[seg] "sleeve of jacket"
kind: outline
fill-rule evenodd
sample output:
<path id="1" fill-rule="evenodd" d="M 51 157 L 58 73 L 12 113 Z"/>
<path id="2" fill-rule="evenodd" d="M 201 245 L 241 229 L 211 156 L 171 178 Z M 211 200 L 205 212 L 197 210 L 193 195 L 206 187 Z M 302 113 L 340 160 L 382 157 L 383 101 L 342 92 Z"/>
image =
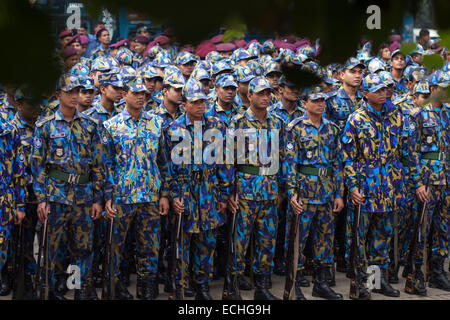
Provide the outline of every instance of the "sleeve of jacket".
<path id="1" fill-rule="evenodd" d="M 14 152 L 13 175 L 15 199 L 16 208 L 23 212 L 24 210 L 26 199 L 26 186 L 25 165 L 24 163 L 25 157 L 19 134 L 15 128 L 13 131 L 13 141 L 15 153 Z"/>
<path id="2" fill-rule="evenodd" d="M 93 148 L 92 154 L 93 158 L 92 176 L 94 188 L 94 203 L 103 203 L 104 197 L 103 192 L 105 188 L 105 182 L 107 173 L 104 169 L 104 160 L 103 156 L 105 147 L 105 143 L 102 143 L 103 139 L 100 134 L 101 134 L 97 124 L 94 124 L 95 128 L 93 132 L 91 145 Z"/>
<path id="3" fill-rule="evenodd" d="M 162 130 L 159 139 L 159 143 L 157 160 L 158 166 L 160 172 L 161 180 L 161 184 L 160 197 L 164 197 L 169 198 L 170 196 L 169 189 L 170 191 L 170 180 L 173 178 L 169 174 L 170 156 L 167 146 L 166 140 L 166 136 Z"/>
<path id="4" fill-rule="evenodd" d="M 278 183 L 279 195 L 284 195 L 286 191 L 286 182 L 285 177 L 283 173 L 282 166 L 284 159 L 286 150 L 285 147 L 285 141 L 284 137 L 285 135 L 285 131 L 283 123 L 280 120 L 280 125 L 277 144 L 278 144 L 278 162 L 277 179 Z"/>
<path id="5" fill-rule="evenodd" d="M 417 189 L 425 184 L 422 178 L 429 174 L 429 168 L 425 166 L 421 166 L 421 138 L 422 127 L 421 114 L 422 113 L 418 112 L 410 115 L 410 127 L 412 123 L 415 127 L 415 130 L 411 131 L 411 136 L 409 150 L 410 157 L 409 161 L 410 179 Z"/>
<path id="6" fill-rule="evenodd" d="M 47 140 L 45 132 L 45 126 L 37 124 L 35 129 L 34 138 L 31 161 L 31 168 L 34 179 L 33 186 L 38 203 L 46 202 L 46 169 L 45 165 L 47 156 Z"/>
<path id="7" fill-rule="evenodd" d="M 114 175 L 116 171 L 115 168 L 117 165 L 116 161 L 115 148 L 114 142 L 112 137 L 107 127 L 104 127 L 102 131 L 103 137 L 101 138 L 106 140 L 104 142 L 105 146 L 106 154 L 103 158 L 105 168 L 106 166 L 105 175 L 106 175 L 105 182 L 105 188 L 104 197 L 105 201 L 112 200 L 114 191 L 116 190 L 115 186 Z"/>
<path id="8" fill-rule="evenodd" d="M 343 175 L 347 186 L 350 192 L 358 186 L 358 179 L 357 156 L 358 156 L 357 149 L 357 145 L 358 141 L 356 128 L 354 123 L 350 117 L 345 126 L 341 137 L 342 151 L 342 159 Z"/>
<path id="9" fill-rule="evenodd" d="M 297 132 L 295 129 L 288 126 L 285 132 L 285 144 L 286 144 L 284 157 L 283 161 L 282 170 L 286 184 L 288 200 L 297 193 L 297 184 L 299 180 L 299 174 L 297 165 L 299 160 L 298 156 L 300 153 L 300 146 L 298 142 L 297 136 Z"/>
<path id="10" fill-rule="evenodd" d="M 335 175 L 335 182 L 336 188 L 335 195 L 335 199 L 343 199 L 344 181 L 343 159 L 342 149 L 339 137 L 339 132 L 337 129 L 336 137 L 337 135 L 336 142 L 336 149 L 334 154 L 336 155 L 335 160 L 333 164 Z"/>

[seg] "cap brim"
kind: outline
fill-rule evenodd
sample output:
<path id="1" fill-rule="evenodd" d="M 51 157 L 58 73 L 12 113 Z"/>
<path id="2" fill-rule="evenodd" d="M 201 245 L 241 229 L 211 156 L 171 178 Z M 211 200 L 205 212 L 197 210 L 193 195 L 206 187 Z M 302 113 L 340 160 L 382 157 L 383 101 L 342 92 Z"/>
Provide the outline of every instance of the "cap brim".
<path id="1" fill-rule="evenodd" d="M 271 87 L 261 87 L 263 88 L 258 88 L 251 91 L 249 89 L 249 92 L 256 93 L 260 92 L 267 89 L 271 90 Z"/>
<path id="2" fill-rule="evenodd" d="M 369 91 L 373 93 L 374 93 L 381 89 L 381 88 L 385 88 L 388 86 L 385 84 L 380 84 L 380 85 L 373 87 L 368 90 Z"/>
<path id="3" fill-rule="evenodd" d="M 345 67 L 345 69 L 349 69 L 350 70 L 358 66 L 359 66 L 364 69 L 367 67 L 362 63 L 357 63 L 359 64 L 348 65 L 350 66 Z"/>
<path id="4" fill-rule="evenodd" d="M 255 76 L 251 75 L 246 77 L 245 77 L 242 79 L 241 79 L 237 81 L 243 83 L 248 82 L 255 78 Z"/>
<path id="5" fill-rule="evenodd" d="M 144 92 L 142 91 L 148 92 L 145 86 L 143 85 L 132 85 L 128 86 L 128 89 L 132 91 L 133 92 Z"/>

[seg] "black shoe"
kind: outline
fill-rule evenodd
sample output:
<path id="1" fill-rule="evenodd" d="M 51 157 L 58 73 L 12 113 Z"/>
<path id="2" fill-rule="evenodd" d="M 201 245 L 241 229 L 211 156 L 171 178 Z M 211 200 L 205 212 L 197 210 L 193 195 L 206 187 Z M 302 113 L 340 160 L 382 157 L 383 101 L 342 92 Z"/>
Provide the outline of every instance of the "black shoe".
<path id="1" fill-rule="evenodd" d="M 316 279 L 314 283 L 312 294 L 315 297 L 320 297 L 324 299 L 331 300 L 342 300 L 343 296 L 340 294 L 333 291 L 330 287 L 328 281 L 328 275 L 329 271 L 327 266 L 321 265 L 323 266 L 319 266 Z"/>
<path id="2" fill-rule="evenodd" d="M 445 257 L 439 256 L 437 257 L 433 257 L 430 262 L 431 276 L 430 275 L 429 287 L 431 288 L 435 288 L 450 292 L 450 283 L 446 276 L 446 275 L 443 269 L 443 265 L 445 260 Z"/>
<path id="3" fill-rule="evenodd" d="M 240 290 L 249 291 L 253 289 L 252 285 L 249 283 L 243 275 L 239 275 L 238 278 L 238 285 Z"/>
<path id="4" fill-rule="evenodd" d="M 24 300 L 35 300 L 35 290 L 33 282 L 32 277 L 31 275 L 25 274 L 24 277 Z"/>
<path id="5" fill-rule="evenodd" d="M 157 297 L 157 292 L 156 287 L 158 286 L 157 279 L 155 278 L 154 278 L 146 280 L 138 279 L 138 284 L 136 287 L 136 295 L 138 299 L 143 300 L 155 300 Z"/>
<path id="6" fill-rule="evenodd" d="M 304 275 L 302 271 L 297 271 L 296 276 L 296 284 L 297 282 L 299 286 L 304 287 L 310 287 L 310 282 Z"/>
<path id="7" fill-rule="evenodd" d="M 307 281 L 305 278 L 303 278 L 301 271 L 297 271 L 295 284 L 295 288 L 296 300 L 307 300 L 304 296 L 301 289 L 302 285 L 302 280 L 306 280 Z M 310 285 L 308 280 L 308 287 Z"/>
<path id="8" fill-rule="evenodd" d="M 270 291 L 268 290 L 269 288 L 268 283 L 269 285 L 269 275 L 265 275 L 255 274 L 255 286 L 256 286 L 254 294 L 254 300 L 282 300 L 272 295 Z"/>
<path id="9" fill-rule="evenodd" d="M 229 292 L 226 292 L 228 293 L 222 295 L 222 300 L 228 300 L 226 301 L 233 300 L 243 300 L 240 294 L 239 281 L 240 277 L 241 278 L 245 280 L 243 275 L 232 275 L 231 280 L 231 287 L 229 288 Z M 249 285 L 247 282 L 246 283 Z"/>
<path id="10" fill-rule="evenodd" d="M 388 279 L 388 270 L 386 269 L 380 268 L 381 270 L 380 289 L 373 289 L 372 291 L 375 293 L 379 293 L 389 297 L 399 297 L 400 295 L 400 291 L 395 289 L 389 284 Z"/>
<path id="11" fill-rule="evenodd" d="M 347 268 L 345 259 L 341 256 L 337 256 L 336 265 L 336 271 L 338 272 L 345 273 L 347 272 Z"/>
<path id="12" fill-rule="evenodd" d="M 274 263 L 274 268 L 273 270 L 274 274 L 281 276 L 285 276 L 286 274 L 286 263 L 284 258 L 278 258 Z"/>
<path id="13" fill-rule="evenodd" d="M 388 282 L 392 284 L 398 284 L 399 282 L 398 272 L 399 270 L 399 265 L 396 266 L 398 267 L 393 267 L 389 269 L 389 271 Z"/>
<path id="14" fill-rule="evenodd" d="M 115 290 L 115 299 L 120 300 L 133 300 L 134 297 L 128 291 L 127 287 L 124 286 L 123 282 L 119 280 L 116 285 Z"/>
<path id="15" fill-rule="evenodd" d="M 209 287 L 208 283 L 203 283 L 205 284 L 196 284 L 196 289 L 195 300 L 213 300 L 211 296 L 209 291 Z"/>
<path id="16" fill-rule="evenodd" d="M 403 268 L 402 275 L 402 277 L 405 278 L 407 278 L 408 275 L 411 271 L 411 269 L 408 264 Z"/>
<path id="17" fill-rule="evenodd" d="M 65 295 L 62 295 L 55 290 L 50 290 L 48 294 L 48 300 L 64 301 L 69 300 L 63 296 Z"/>

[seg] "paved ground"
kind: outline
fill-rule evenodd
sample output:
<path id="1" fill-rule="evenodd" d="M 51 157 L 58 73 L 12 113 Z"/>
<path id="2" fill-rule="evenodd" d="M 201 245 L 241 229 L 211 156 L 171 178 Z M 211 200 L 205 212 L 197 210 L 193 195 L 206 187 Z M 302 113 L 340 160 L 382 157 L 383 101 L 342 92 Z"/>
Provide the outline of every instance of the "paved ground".
<path id="1" fill-rule="evenodd" d="M 441 290 L 431 288 L 427 288 L 428 294 L 426 297 L 422 297 L 406 294 L 404 291 L 405 279 L 402 278 L 400 273 L 400 283 L 392 286 L 401 292 L 400 298 L 392 298 L 384 296 L 380 294 L 372 293 L 372 300 L 450 300 L 450 292 L 446 292 Z M 344 273 L 336 272 L 336 285 L 333 289 L 337 292 L 343 294 L 345 300 L 349 300 L 349 279 L 346 278 Z M 285 278 L 275 275 L 272 276 L 273 288 L 271 291 L 277 297 L 282 298 Z M 221 299 L 223 284 L 223 278 L 212 282 L 210 287 L 212 297 L 217 300 Z M 302 288 L 303 293 L 308 300 L 323 300 L 319 298 L 312 297 L 312 285 L 307 288 Z M 136 276 L 132 274 L 131 279 L 131 284 L 129 288 L 130 293 L 135 296 Z M 241 294 L 244 300 L 253 300 L 253 290 L 251 291 L 241 291 Z M 160 285 L 160 295 L 158 296 L 158 300 L 168 300 L 168 294 L 164 292 L 163 285 Z M 69 291 L 66 297 L 69 299 L 73 299 L 73 291 Z M 11 296 L 0 297 L 0 300 L 11 300 Z M 97 289 L 99 298 L 101 295 L 101 289 Z M 445 270 L 448 270 L 448 261 L 445 265 Z M 193 298 L 186 298 L 186 300 L 193 300 Z M 306 278 L 311 281 L 311 277 Z"/>

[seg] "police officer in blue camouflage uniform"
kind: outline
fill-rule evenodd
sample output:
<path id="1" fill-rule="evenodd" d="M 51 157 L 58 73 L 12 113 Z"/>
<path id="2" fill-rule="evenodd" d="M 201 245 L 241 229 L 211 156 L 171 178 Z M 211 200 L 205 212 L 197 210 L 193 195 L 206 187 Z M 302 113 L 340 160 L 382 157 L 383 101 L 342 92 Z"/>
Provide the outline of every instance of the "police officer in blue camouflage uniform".
<path id="1" fill-rule="evenodd" d="M 9 122 L 13 120 L 17 112 L 17 111 L 16 107 L 17 103 L 14 99 L 14 95 L 17 88 L 17 86 L 9 84 L 5 85 L 6 92 L 5 96 L 3 98 L 0 102 L 0 117 L 2 117 L 8 121 Z"/>
<path id="2" fill-rule="evenodd" d="M 286 126 L 292 121 L 297 118 L 302 116 L 306 112 L 299 104 L 301 96 L 300 88 L 294 83 L 287 80 L 285 76 L 282 76 L 279 81 L 280 93 L 280 101 L 270 107 L 269 112 L 277 114 L 283 121 Z"/>
<path id="3" fill-rule="evenodd" d="M 113 235 L 114 259 L 113 276 L 116 283 L 115 294 L 117 299 L 128 300 L 133 298 L 121 281 L 118 281 L 120 274 L 119 268 L 124 251 L 124 245 L 131 223 L 135 220 L 135 230 L 137 257 L 137 298 L 144 300 L 155 300 L 157 295 L 157 281 L 156 277 L 160 236 L 160 216 L 168 213 L 169 208 L 167 176 L 167 157 L 164 147 L 163 120 L 158 116 L 143 111 L 146 95 L 146 88 L 142 78 L 138 77 L 128 84 L 124 91 L 123 96 L 126 101 L 125 109 L 121 113 L 103 123 L 107 133 L 104 137 L 107 143 L 110 160 L 107 183 L 105 192 L 107 219 L 114 219 L 115 230 Z"/>
<path id="4" fill-rule="evenodd" d="M 81 112 L 83 112 L 87 110 L 92 107 L 93 99 L 94 99 L 95 91 L 94 80 L 88 76 L 80 76 L 79 79 L 81 86 L 78 103 L 77 109 Z"/>
<path id="5" fill-rule="evenodd" d="M 254 232 L 255 240 L 255 260 L 253 266 L 256 287 L 254 295 L 254 300 L 278 300 L 268 289 L 270 276 L 272 272 L 276 235 L 277 213 L 277 206 L 282 202 L 282 192 L 279 188 L 282 179 L 281 170 L 279 170 L 279 160 L 282 155 L 282 135 L 283 127 L 282 120 L 275 115 L 267 113 L 271 97 L 271 85 L 265 77 L 256 77 L 249 83 L 249 94 L 250 106 L 246 111 L 235 116 L 232 120 L 229 135 L 236 136 L 238 141 L 235 145 L 235 152 L 237 156 L 237 163 L 234 168 L 235 174 L 235 191 L 238 195 L 238 201 L 231 196 L 228 201 L 229 208 L 233 213 L 237 213 L 236 232 L 237 242 L 236 255 L 238 259 L 234 262 L 232 273 L 234 277 L 242 275 L 244 271 L 244 256 L 249 244 L 250 233 Z M 249 137 L 243 145 L 239 141 L 243 135 Z M 259 145 L 260 159 L 256 159 L 257 149 Z"/>
<path id="6" fill-rule="evenodd" d="M 340 136 L 338 126 L 323 117 L 325 109 L 325 94 L 316 89 L 309 93 L 305 104 L 306 112 L 303 116 L 296 118 L 287 125 L 285 156 L 283 163 L 283 173 L 287 181 L 287 191 L 291 206 L 290 214 L 301 214 L 299 222 L 299 253 L 303 252 L 308 235 L 311 234 L 315 263 L 318 270 L 313 290 L 312 295 L 332 300 L 342 300 L 342 295 L 334 292 L 328 285 L 329 269 L 333 262 L 334 214 L 338 213 L 344 208 L 343 195 L 343 176 L 339 140 Z M 304 300 L 300 285 L 299 274 L 304 263 L 300 258 L 295 285 L 297 300 Z"/>
<path id="7" fill-rule="evenodd" d="M 431 239 L 430 268 L 429 286 L 450 292 L 450 283 L 443 269 L 444 260 L 448 256 L 449 250 L 448 228 L 450 199 L 449 185 L 450 181 L 450 170 L 449 166 L 450 152 L 450 105 L 444 102 L 446 89 L 450 84 L 450 77 L 439 69 L 429 76 L 429 81 L 431 96 L 431 101 L 422 106 L 417 112 L 411 113 L 411 122 L 416 127 L 413 134 L 411 150 L 412 158 L 410 170 L 411 178 L 416 188 L 415 192 L 419 201 L 427 203 L 426 213 L 427 227 L 419 241 L 419 251 L 417 256 L 416 265 L 420 267 L 423 263 L 424 237 Z"/>
<path id="8" fill-rule="evenodd" d="M 66 232 L 72 257 L 71 262 L 80 268 L 80 289 L 75 291 L 75 299 L 84 300 L 89 299 L 88 279 L 92 264 L 93 229 L 94 225 L 92 221 L 101 217 L 104 180 L 101 161 L 103 149 L 95 121 L 82 114 L 76 109 L 80 87 L 77 77 L 65 73 L 58 82 L 57 94 L 60 104 L 55 113 L 43 118 L 36 123 L 31 164 L 34 180 L 34 189 L 39 204 L 37 209 L 39 220 L 43 223 L 48 219 L 48 228 L 49 244 L 48 248 L 49 274 L 49 299 L 65 300 L 63 296 L 56 293 L 55 288 L 54 270 L 58 248 L 62 235 Z"/>
<path id="9" fill-rule="evenodd" d="M 172 156 L 169 172 L 171 179 L 170 186 L 175 214 L 183 214 L 182 231 L 180 248 L 183 258 L 179 260 L 177 278 L 177 286 L 186 286 L 186 271 L 190 261 L 190 256 L 194 259 L 193 263 L 193 277 L 196 294 L 195 300 L 212 300 L 209 291 L 209 284 L 212 278 L 212 265 L 216 242 L 216 231 L 225 221 L 225 211 L 233 172 L 230 165 L 224 164 L 223 154 L 206 154 L 205 161 L 198 162 L 197 157 L 204 155 L 207 151 L 207 144 L 199 145 L 197 138 L 202 137 L 210 129 L 218 140 L 214 142 L 223 150 L 223 139 L 226 134 L 226 126 L 219 118 L 211 116 L 205 117 L 206 99 L 201 83 L 195 79 L 187 80 L 183 93 L 183 107 L 187 112 L 173 122 L 167 133 L 167 139 Z M 181 154 L 182 159 L 181 163 L 175 158 Z M 208 156 L 213 161 L 207 161 Z M 190 250 L 195 251 L 190 255 Z M 181 288 L 178 288 L 178 296 Z"/>
<path id="10" fill-rule="evenodd" d="M 249 83 L 255 76 L 252 71 L 249 67 L 245 65 L 241 65 L 236 68 L 235 73 L 235 78 L 238 86 L 235 99 L 234 101 L 237 105 L 246 109 L 249 105 L 248 94 L 248 87 Z"/>

